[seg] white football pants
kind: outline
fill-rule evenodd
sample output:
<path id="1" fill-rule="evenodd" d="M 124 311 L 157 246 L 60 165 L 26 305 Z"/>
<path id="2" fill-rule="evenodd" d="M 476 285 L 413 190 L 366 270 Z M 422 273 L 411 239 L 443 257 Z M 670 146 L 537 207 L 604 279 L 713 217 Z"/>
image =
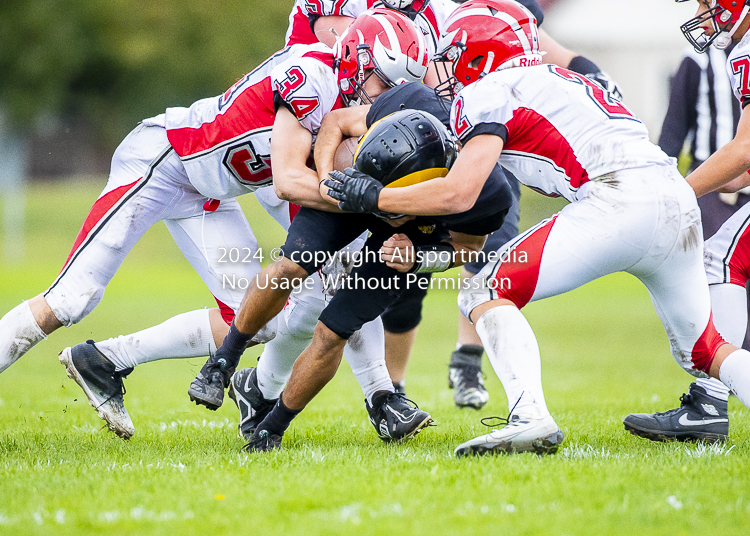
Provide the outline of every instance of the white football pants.
<path id="1" fill-rule="evenodd" d="M 237 201 L 233 199 L 221 201 L 216 208 L 207 205 L 208 200 L 190 184 L 178 155 L 171 149 L 164 128 L 140 124 L 126 137 L 114 153 L 109 181 L 87 217 L 61 272 L 45 294 L 47 302 L 62 325 L 69 326 L 78 322 L 93 310 L 102 298 L 106 287 L 132 248 L 148 229 L 158 221 L 164 221 L 180 250 L 207 286 L 225 313 L 238 309 L 245 292 L 238 282 L 250 281 L 261 269 L 258 259 L 254 258 L 258 243 Z"/>
<path id="2" fill-rule="evenodd" d="M 590 181 L 581 187 L 578 201 L 567 206 L 554 217 L 523 233 L 499 250 L 500 260 L 486 266 L 469 281 L 469 287 L 459 293 L 459 306 L 466 316 L 481 303 L 500 298 L 508 299 L 521 309 L 528 302 L 563 293 L 610 273 L 622 271 L 635 275 L 646 285 L 657 313 L 665 326 L 674 358 L 689 373 L 702 376 L 708 370 L 715 350 L 724 343 L 712 324 L 709 293 L 703 263 L 703 243 L 699 209 L 693 191 L 674 167 L 652 166 L 618 172 Z"/>

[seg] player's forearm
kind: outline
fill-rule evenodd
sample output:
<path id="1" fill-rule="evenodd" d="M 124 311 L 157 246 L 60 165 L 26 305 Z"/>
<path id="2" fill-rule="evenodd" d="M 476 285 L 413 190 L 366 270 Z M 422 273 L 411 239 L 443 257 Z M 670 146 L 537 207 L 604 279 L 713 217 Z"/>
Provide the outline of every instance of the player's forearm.
<path id="1" fill-rule="evenodd" d="M 447 177 L 433 179 L 420 184 L 399 188 L 385 188 L 379 193 L 378 208 L 383 211 L 396 214 L 405 214 L 419 216 L 457 214 L 470 209 L 476 201 L 479 191 L 475 195 L 471 191 L 461 188 Z"/>
<path id="2" fill-rule="evenodd" d="M 334 120 L 327 119 L 332 115 L 329 113 L 323 121 L 315 143 L 314 154 L 315 164 L 318 171 L 318 182 L 328 178 L 329 172 L 333 171 L 334 158 L 336 150 L 343 140 L 344 136 L 340 125 Z"/>
<path id="3" fill-rule="evenodd" d="M 453 267 L 462 266 L 476 259 L 486 240 L 487 236 L 477 236 L 451 232 L 451 238 L 447 241 L 455 250 Z"/>
<path id="4" fill-rule="evenodd" d="M 737 138 L 720 149 L 709 158 L 687 177 L 687 181 L 694 190 L 697 198 L 718 189 L 735 180 L 750 168 L 750 143 Z"/>
<path id="5" fill-rule="evenodd" d="M 325 44 L 332 49 L 336 42 L 336 38 L 341 36 L 354 19 L 351 17 L 339 15 L 320 16 L 314 23 L 313 30 L 315 35 L 320 42 Z"/>
<path id="6" fill-rule="evenodd" d="M 742 174 L 728 183 L 721 187 L 716 190 L 722 193 L 735 193 L 749 186 L 750 186 L 750 173 L 744 171 Z"/>
<path id="7" fill-rule="evenodd" d="M 309 168 L 302 170 L 294 169 L 285 171 L 274 175 L 274 185 L 275 191 L 278 197 L 291 203 L 314 209 L 332 212 L 340 212 L 336 206 L 322 198 L 318 188 L 318 181 L 317 174 Z"/>
<path id="8" fill-rule="evenodd" d="M 385 188 L 379 193 L 378 208 L 383 211 L 397 214 L 420 215 L 442 215 L 460 213 L 470 210 L 476 202 L 488 177 L 494 168 L 501 153 L 504 142 L 502 138 L 491 134 L 480 134 L 467 141 L 446 177 L 437 178 L 415 185 L 397 188 Z"/>
<path id="9" fill-rule="evenodd" d="M 366 117 L 371 105 L 352 107 L 332 111 L 325 116 L 323 120 L 315 142 L 314 156 L 320 182 L 328 177 L 329 172 L 333 170 L 334 158 L 337 149 L 345 137 L 360 137 L 367 131 Z"/>
<path id="10" fill-rule="evenodd" d="M 567 68 L 573 58 L 577 57 L 576 53 L 564 47 L 558 43 L 546 33 L 547 32 L 539 28 L 538 32 L 539 36 L 539 50 L 547 53 L 543 57 L 543 61 L 546 63 L 552 63 Z"/>

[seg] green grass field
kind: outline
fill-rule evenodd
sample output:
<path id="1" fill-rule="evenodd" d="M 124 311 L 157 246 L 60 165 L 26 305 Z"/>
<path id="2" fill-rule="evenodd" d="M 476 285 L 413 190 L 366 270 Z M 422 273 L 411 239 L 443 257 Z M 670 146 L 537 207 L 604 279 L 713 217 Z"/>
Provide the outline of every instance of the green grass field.
<path id="1" fill-rule="evenodd" d="M 566 295 L 528 306 L 527 315 L 540 340 L 547 403 L 567 438 L 557 456 L 524 455 L 456 460 L 451 453 L 457 444 L 485 431 L 478 418 L 507 413 L 505 395 L 487 362 L 486 368 L 490 402 L 481 412 L 455 409 L 447 383 L 447 363 L 456 339 L 455 292 L 431 292 L 407 378 L 408 394 L 433 415 L 438 424 L 405 445 L 382 445 L 367 421 L 361 392 L 345 364 L 336 378 L 292 424 L 280 453 L 246 456 L 236 432 L 236 410 L 230 401 L 214 414 L 190 403 L 185 390 L 204 360 L 164 361 L 140 367 L 127 379 L 126 403 L 137 429 L 133 439 L 125 443 L 108 432 L 56 358 L 62 348 L 91 338 L 100 339 L 151 326 L 177 313 L 214 305 L 210 295 L 179 253 L 163 225 L 158 225 L 139 243 L 109 287 L 101 305 L 79 325 L 56 332 L 0 377 L 0 534 L 389 534 L 747 534 L 750 526 L 750 412 L 735 399 L 730 399 L 731 439 L 723 446 L 656 444 L 626 434 L 620 420 L 631 411 L 666 410 L 674 405 L 691 380 L 669 356 L 667 337 L 650 304 L 646 290 L 632 276 L 614 275 Z M 55 277 L 86 213 L 103 183 L 69 182 L 33 185 L 28 192 L 27 253 L 24 265 L 0 265 L 0 314 L 43 290 Z M 284 239 L 281 232 L 249 197 L 242 200 L 263 247 L 274 247 Z M 553 209 L 527 191 L 522 211 L 526 226 Z M 259 350 L 247 351 L 242 363 L 252 366 Z"/>

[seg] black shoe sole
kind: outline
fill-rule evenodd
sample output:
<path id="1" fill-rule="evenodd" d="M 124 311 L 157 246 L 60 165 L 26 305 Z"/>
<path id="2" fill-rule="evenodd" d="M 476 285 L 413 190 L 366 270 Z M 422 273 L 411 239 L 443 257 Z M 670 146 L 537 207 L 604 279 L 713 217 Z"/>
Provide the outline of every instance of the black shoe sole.
<path id="1" fill-rule="evenodd" d="M 654 430 L 637 427 L 624 421 L 624 428 L 633 435 L 647 439 L 656 442 L 670 442 L 674 441 L 687 442 L 704 442 L 710 444 L 720 442 L 724 442 L 728 436 L 722 434 L 718 434 L 694 431 L 688 432 L 666 432 L 662 430 Z"/>
<path id="2" fill-rule="evenodd" d="M 218 390 L 214 389 L 212 390 L 217 392 L 212 397 L 210 394 L 206 393 L 204 389 L 198 390 L 192 384 L 188 390 L 189 399 L 197 404 L 195 405 L 203 406 L 212 411 L 216 411 L 222 406 L 224 393 L 223 388 L 220 392 L 220 397 Z"/>
<path id="3" fill-rule="evenodd" d="M 557 452 L 565 436 L 560 430 L 551 435 L 533 440 L 531 451 L 526 450 L 518 451 L 513 448 L 512 442 L 502 442 L 490 448 L 480 445 L 472 446 L 456 452 L 457 457 L 492 455 L 504 455 L 521 453 L 526 452 L 532 452 L 538 455 L 552 455 Z"/>
<path id="4" fill-rule="evenodd" d="M 457 408 L 462 409 L 469 408 L 477 411 L 483 408 L 486 403 L 484 404 L 479 405 L 479 406 L 471 404 L 463 404 L 455 403 L 455 404 Z"/>

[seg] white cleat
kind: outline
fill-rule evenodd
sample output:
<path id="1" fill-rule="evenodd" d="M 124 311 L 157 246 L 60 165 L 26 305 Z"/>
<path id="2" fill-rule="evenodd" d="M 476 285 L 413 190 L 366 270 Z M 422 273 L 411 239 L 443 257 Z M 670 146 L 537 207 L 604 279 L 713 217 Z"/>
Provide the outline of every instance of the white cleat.
<path id="1" fill-rule="evenodd" d="M 124 405 L 124 387 L 121 379 L 132 370 L 116 372 L 115 367 L 104 355 L 99 352 L 92 340 L 72 347 L 65 348 L 59 355 L 59 360 L 66 368 L 67 375 L 81 387 L 88 399 L 91 406 L 97 411 L 99 418 L 107 422 L 110 429 L 122 439 L 130 439 L 134 433 L 134 425 Z"/>
<path id="2" fill-rule="evenodd" d="M 557 450 L 564 437 L 551 415 L 540 419 L 513 415 L 506 426 L 492 431 L 488 434 L 477 437 L 458 446 L 455 450 L 456 456 L 481 455 L 489 454 L 533 452 L 539 454 L 554 454 Z"/>

